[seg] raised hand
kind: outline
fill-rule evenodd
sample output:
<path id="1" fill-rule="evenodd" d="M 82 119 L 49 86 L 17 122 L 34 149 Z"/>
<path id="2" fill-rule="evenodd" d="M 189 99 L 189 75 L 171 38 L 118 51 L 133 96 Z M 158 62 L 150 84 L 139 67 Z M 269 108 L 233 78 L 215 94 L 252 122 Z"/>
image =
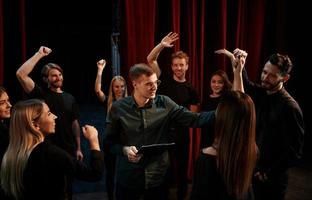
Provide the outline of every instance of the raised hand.
<path id="1" fill-rule="evenodd" d="M 106 60 L 104 59 L 102 59 L 98 61 L 97 64 L 98 69 L 103 70 L 105 68 L 106 64 Z"/>
<path id="2" fill-rule="evenodd" d="M 98 137 L 98 133 L 97 129 L 93 126 L 89 125 L 86 125 L 82 127 L 83 134 L 85 138 L 89 141 L 90 147 L 91 149 L 96 150 L 100 150 Z"/>
<path id="3" fill-rule="evenodd" d="M 52 51 L 50 48 L 43 46 L 40 47 L 38 52 L 43 55 L 45 56 L 49 55 Z"/>
<path id="4" fill-rule="evenodd" d="M 162 39 L 161 44 L 165 47 L 172 47 L 174 42 L 179 39 L 178 34 L 179 33 L 171 32 L 169 33 Z"/>

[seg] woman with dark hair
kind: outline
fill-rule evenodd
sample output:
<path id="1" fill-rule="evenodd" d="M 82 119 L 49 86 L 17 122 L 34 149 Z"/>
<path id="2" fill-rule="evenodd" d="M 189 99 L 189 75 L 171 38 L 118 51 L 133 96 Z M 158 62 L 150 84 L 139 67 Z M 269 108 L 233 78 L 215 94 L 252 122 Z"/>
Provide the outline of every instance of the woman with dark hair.
<path id="1" fill-rule="evenodd" d="M 54 134 L 55 130 L 55 119 L 58 117 L 51 113 L 47 104 L 40 100 L 34 99 L 18 102 L 13 108 L 10 126 L 10 142 L 7 150 L 3 158 L 1 168 L 1 184 L 6 194 L 15 199 L 46 199 L 61 200 L 66 199 L 66 177 L 74 177 L 86 181 L 97 181 L 101 179 L 103 168 L 103 157 L 100 150 L 97 130 L 92 126 L 87 125 L 83 127 L 83 134 L 89 142 L 91 153 L 90 167 L 88 167 L 81 161 L 77 160 L 64 150 L 52 144 L 45 139 L 46 135 Z"/>
<path id="2" fill-rule="evenodd" d="M 9 127 L 8 129 L 9 120 L 11 113 L 11 109 L 12 105 L 11 105 L 9 97 L 5 88 L 1 86 L 0 87 L 0 164 L 1 164 L 3 156 L 9 144 Z M 4 193 L 1 186 L 0 187 L 0 199 L 7 199 L 7 198 Z"/>
<path id="3" fill-rule="evenodd" d="M 210 147 L 204 148 L 196 163 L 194 175 L 193 190 L 190 198 L 194 200 L 205 199 L 252 199 L 251 186 L 251 182 L 256 161 L 257 155 L 257 147 L 255 141 L 255 132 L 256 120 L 254 103 L 248 95 L 238 91 L 231 91 L 223 94 L 216 111 L 215 130 L 215 136 L 214 143 Z"/>
<path id="4" fill-rule="evenodd" d="M 12 105 L 11 105 L 9 97 L 5 89 L 5 88 L 0 86 L 0 164 L 5 151 L 8 146 L 9 142 L 8 120 L 10 117 L 11 113 L 11 109 Z"/>
<path id="5" fill-rule="evenodd" d="M 209 91 L 209 95 L 206 98 L 202 104 L 202 110 L 205 111 L 209 111 L 216 110 L 216 109 L 221 98 L 223 93 L 224 93 L 231 90 L 232 88 L 232 83 L 230 82 L 228 77 L 225 71 L 221 70 L 217 70 L 211 75 Z M 214 121 L 211 121 L 211 122 L 201 128 L 201 149 L 207 147 L 211 146 L 214 140 Z"/>

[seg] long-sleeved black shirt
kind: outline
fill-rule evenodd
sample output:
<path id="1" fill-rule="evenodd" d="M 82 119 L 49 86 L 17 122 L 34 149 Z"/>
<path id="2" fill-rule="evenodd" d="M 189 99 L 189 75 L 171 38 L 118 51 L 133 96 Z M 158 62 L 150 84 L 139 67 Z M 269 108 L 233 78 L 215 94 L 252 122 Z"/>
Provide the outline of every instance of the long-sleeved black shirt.
<path id="1" fill-rule="evenodd" d="M 106 137 L 105 142 L 109 144 L 112 152 L 117 153 L 118 157 L 116 169 L 117 183 L 122 185 L 128 188 L 141 189 L 153 187 L 161 184 L 163 178 L 168 166 L 168 157 L 167 152 L 157 155 L 150 156 L 144 155 L 139 163 L 132 163 L 128 161 L 127 157 L 122 154 L 122 146 L 135 146 L 139 148 L 143 145 L 165 143 L 169 142 L 170 128 L 172 124 L 176 124 L 186 126 L 199 127 L 203 125 L 214 118 L 214 112 L 192 113 L 184 107 L 178 105 L 169 98 L 169 97 L 161 95 L 156 95 L 155 99 L 151 100 L 148 104 L 143 107 L 138 107 L 135 102 L 134 98 L 131 96 L 127 97 L 113 103 L 112 108 L 107 119 Z"/>
<path id="2" fill-rule="evenodd" d="M 297 163 L 302 153 L 304 134 L 304 122 L 302 112 L 298 104 L 284 88 L 273 94 L 268 94 L 261 86 L 249 81 L 245 70 L 244 73 L 244 84 L 247 92 L 252 98 L 255 104 L 257 121 L 256 130 L 256 138 L 260 153 L 260 157 L 257 166 L 258 170 L 262 171 L 270 175 L 277 175 L 285 172 L 290 167 Z"/>
<path id="3" fill-rule="evenodd" d="M 90 166 L 78 161 L 69 154 L 60 148 L 45 141 L 36 146 L 31 153 L 24 172 L 23 183 L 24 188 L 23 199 L 28 200 L 38 199 L 65 200 L 65 185 L 66 177 L 71 177 L 86 181 L 97 181 L 101 179 L 104 168 L 103 154 L 100 151 L 92 150 L 90 157 Z"/>

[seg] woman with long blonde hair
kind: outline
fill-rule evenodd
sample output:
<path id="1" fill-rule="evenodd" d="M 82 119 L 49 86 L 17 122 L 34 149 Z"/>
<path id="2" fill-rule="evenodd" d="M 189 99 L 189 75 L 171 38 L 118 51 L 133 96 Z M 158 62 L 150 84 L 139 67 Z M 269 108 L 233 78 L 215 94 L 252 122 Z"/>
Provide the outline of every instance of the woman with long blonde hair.
<path id="1" fill-rule="evenodd" d="M 102 83 L 102 74 L 104 69 L 106 65 L 106 60 L 102 59 L 97 62 L 97 67 L 98 69 L 96 78 L 95 83 L 95 92 L 99 100 L 103 103 L 107 101 L 107 112 L 108 114 L 111 109 L 112 105 L 114 101 L 119 100 L 123 98 L 128 96 L 127 85 L 125 79 L 121 76 L 114 76 L 111 81 L 110 84 L 109 90 L 108 97 L 104 93 L 101 88 L 102 86 L 101 81 Z M 114 154 L 110 153 L 108 147 L 104 146 L 105 161 L 106 171 L 106 182 L 107 192 L 109 200 L 113 200 L 114 192 L 114 183 L 115 165 L 116 157 Z"/>
<path id="2" fill-rule="evenodd" d="M 95 92 L 98 98 L 101 102 L 105 102 L 106 99 L 107 101 L 107 112 L 109 112 L 114 101 L 128 96 L 127 85 L 125 79 L 121 76 L 114 76 L 111 81 L 110 84 L 109 90 L 108 97 L 104 93 L 101 88 L 102 86 L 101 81 L 102 83 L 102 74 L 104 69 L 106 65 L 106 60 L 102 59 L 97 62 L 97 65 L 98 69 L 95 84 Z"/>
<path id="3" fill-rule="evenodd" d="M 91 164 L 90 168 L 85 165 L 80 161 L 79 162 L 66 152 L 58 147 L 44 140 L 46 136 L 55 132 L 55 119 L 58 117 L 51 113 L 47 104 L 40 100 L 36 99 L 32 99 L 24 101 L 18 102 L 13 108 L 10 125 L 10 140 L 8 148 L 3 158 L 1 168 L 1 184 L 6 194 L 15 199 L 66 199 L 65 188 L 65 177 L 69 176 L 78 178 L 83 180 L 96 181 L 101 179 L 103 167 L 103 159 L 101 154 L 97 135 L 97 131 L 94 127 L 87 125 L 83 127 L 83 134 L 89 142 L 92 155 Z"/>

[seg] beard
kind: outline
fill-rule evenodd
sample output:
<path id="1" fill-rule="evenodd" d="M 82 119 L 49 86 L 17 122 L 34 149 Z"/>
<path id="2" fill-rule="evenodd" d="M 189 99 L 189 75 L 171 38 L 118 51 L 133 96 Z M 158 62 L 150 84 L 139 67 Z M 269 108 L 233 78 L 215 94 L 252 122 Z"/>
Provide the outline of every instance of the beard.
<path id="1" fill-rule="evenodd" d="M 50 87 L 54 88 L 58 88 L 62 87 L 63 83 L 63 81 L 54 81 L 56 82 L 51 82 L 50 85 Z"/>
<path id="2" fill-rule="evenodd" d="M 278 87 L 281 82 L 282 81 L 279 81 L 274 84 L 264 81 L 262 81 L 261 84 L 262 88 L 265 88 L 263 89 L 270 91 L 268 90 L 272 90 Z"/>

